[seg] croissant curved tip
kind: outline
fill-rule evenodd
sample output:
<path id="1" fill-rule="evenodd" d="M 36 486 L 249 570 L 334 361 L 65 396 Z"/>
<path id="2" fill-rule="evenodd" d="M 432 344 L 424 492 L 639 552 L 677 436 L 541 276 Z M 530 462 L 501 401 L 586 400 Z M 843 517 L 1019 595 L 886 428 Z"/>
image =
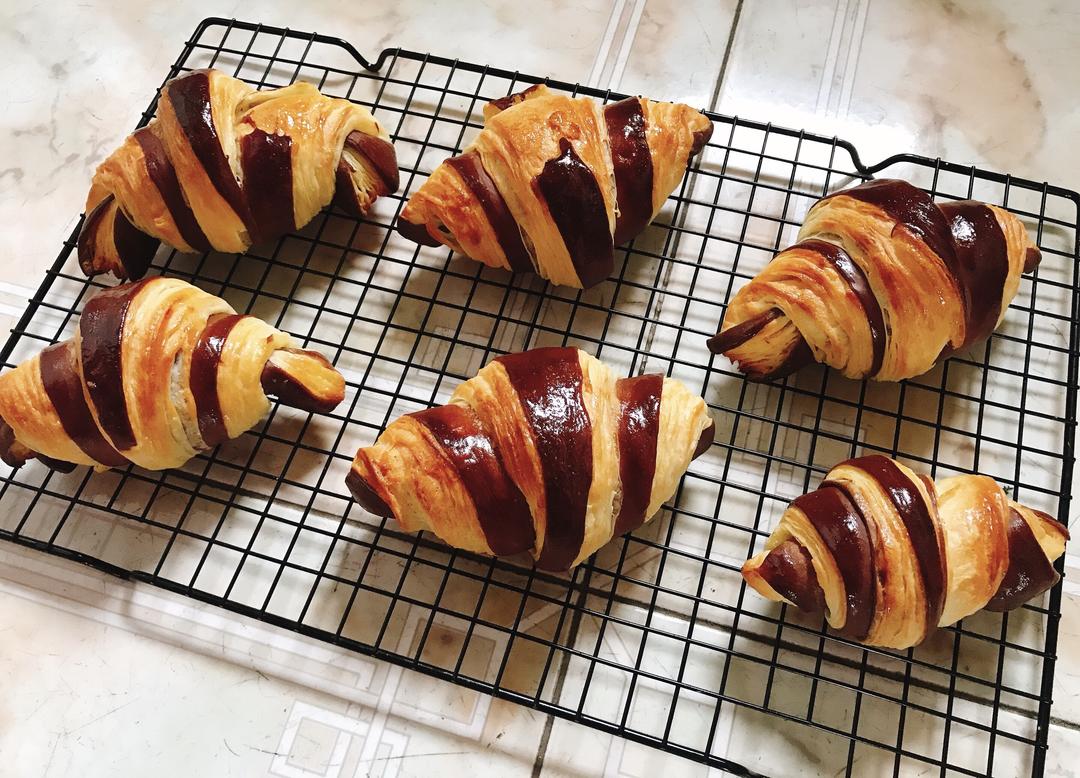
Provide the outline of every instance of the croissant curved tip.
<path id="1" fill-rule="evenodd" d="M 1028 273 L 1033 271 L 1038 267 L 1041 262 L 1042 257 L 1041 252 L 1037 247 L 1030 246 L 1026 248 L 1023 272 Z"/>
<path id="2" fill-rule="evenodd" d="M 393 517 L 394 513 L 384 500 L 380 497 L 370 483 L 353 467 L 346 477 L 346 485 L 357 504 L 370 513 L 382 517 Z"/>
<path id="3" fill-rule="evenodd" d="M 266 394 L 277 399 L 281 403 L 305 411 L 316 413 L 330 413 L 344 400 L 345 380 L 326 358 L 317 352 L 295 349 L 283 349 L 274 353 L 264 367 L 261 377 L 261 386 Z"/>
<path id="4" fill-rule="evenodd" d="M 435 247 L 440 245 L 439 241 L 433 238 L 428 231 L 425 224 L 412 222 L 406 219 L 402 216 L 398 216 L 395 223 L 395 228 L 398 233 L 406 239 L 424 246 Z"/>
<path id="5" fill-rule="evenodd" d="M 30 459 L 35 457 L 36 453 L 17 440 L 13 428 L 0 416 L 0 460 L 9 466 L 15 468 L 21 467 Z"/>
<path id="6" fill-rule="evenodd" d="M 708 451 L 715 439 L 715 422 L 710 419 L 708 426 L 701 432 L 693 454 L 692 459 L 696 459 L 704 454 Z"/>
<path id="7" fill-rule="evenodd" d="M 700 130 L 694 131 L 693 136 L 693 142 L 690 153 L 691 157 L 700 153 L 708 143 L 712 136 L 714 129 L 713 123 L 709 121 L 707 128 Z"/>

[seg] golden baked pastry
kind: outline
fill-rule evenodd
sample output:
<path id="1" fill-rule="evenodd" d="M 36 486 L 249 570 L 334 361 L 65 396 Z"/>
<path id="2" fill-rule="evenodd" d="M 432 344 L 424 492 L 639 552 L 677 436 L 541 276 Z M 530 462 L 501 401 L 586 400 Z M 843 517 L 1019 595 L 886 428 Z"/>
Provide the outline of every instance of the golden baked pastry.
<path id="1" fill-rule="evenodd" d="M 813 361 L 822 362 L 850 377 L 893 381 L 925 374 L 942 357 L 987 337 L 995 329 L 1018 290 L 1020 274 L 1034 269 L 1042 256 L 1018 218 L 1001 208 L 973 201 L 936 204 L 928 194 L 901 180 L 875 180 L 833 194 L 816 203 L 807 215 L 795 245 L 785 249 L 735 295 L 727 309 L 720 333 L 708 341 L 711 352 L 725 354 L 753 381 L 780 378 Z"/>
<path id="2" fill-rule="evenodd" d="M 456 390 L 449 404 L 399 418 L 388 426 L 373 446 L 359 449 L 346 482 L 359 504 L 376 515 L 394 516 L 405 531 L 430 530 L 451 546 L 483 554 L 506 555 L 530 551 L 541 569 L 561 571 L 576 565 L 614 537 L 640 527 L 673 495 L 691 460 L 705 451 L 712 442 L 714 428 L 704 401 L 675 380 L 652 374 L 618 380 L 603 363 L 576 348 L 542 348 L 496 358 Z"/>
<path id="3" fill-rule="evenodd" d="M 89 275 L 111 271 L 121 280 L 142 278 L 161 241 L 183 252 L 243 252 L 252 244 L 277 238 L 306 224 L 332 200 L 353 215 L 363 215 L 378 197 L 395 192 L 399 184 L 395 152 L 387 134 L 366 108 L 345 100 L 325 97 L 311 84 L 300 83 L 261 92 L 216 70 L 196 70 L 168 81 L 160 93 L 156 119 L 132 134 L 96 171 L 86 205 L 86 217 L 77 243 L 80 266 Z"/>
<path id="4" fill-rule="evenodd" d="M 538 274 L 554 283 L 586 289 L 609 277 L 614 267 L 614 246 L 634 238 L 653 219 L 682 178 L 690 157 L 698 153 L 712 136 L 712 122 L 701 113 L 685 105 L 630 98 L 605 106 L 586 98 L 572 98 L 538 84 L 518 94 L 490 102 L 485 108 L 485 128 L 464 152 L 441 163 L 403 208 L 396 227 L 403 236 L 427 246 L 445 245 L 488 266 Z"/>
<path id="5" fill-rule="evenodd" d="M 845 461 L 830 471 L 818 489 L 793 501 L 768 539 L 765 550 L 745 563 L 742 573 L 748 584 L 769 600 L 787 602 L 809 613 L 823 613 L 829 625 L 846 637 L 870 645 L 901 649 L 921 643 L 935 627 L 947 626 L 979 610 L 1003 611 L 1013 609 L 1051 588 L 1060 579 L 1052 563 L 1063 554 L 1069 532 L 1065 526 L 1044 513 L 1010 501 L 995 480 L 980 475 L 963 475 L 934 481 L 885 456 L 875 455 Z"/>
<path id="6" fill-rule="evenodd" d="M 289 336 L 255 317 L 238 315 L 225 301 L 178 279 L 155 278 L 104 290 L 86 302 L 74 338 L 54 344 L 0 377 L 0 459 L 16 468 L 34 456 L 57 469 L 68 470 L 79 464 L 104 469 L 132 464 L 152 470 L 179 467 L 195 455 L 251 428 L 270 410 L 270 396 L 284 404 L 312 412 L 329 412 L 344 399 L 344 379 L 321 354 L 291 348 Z"/>

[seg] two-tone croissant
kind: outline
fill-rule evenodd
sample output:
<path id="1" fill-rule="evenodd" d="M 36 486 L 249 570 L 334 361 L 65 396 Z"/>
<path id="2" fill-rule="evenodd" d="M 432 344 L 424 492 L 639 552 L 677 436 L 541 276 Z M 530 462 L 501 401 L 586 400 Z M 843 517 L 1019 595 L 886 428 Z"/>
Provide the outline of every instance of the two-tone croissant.
<path id="1" fill-rule="evenodd" d="M 553 283 L 587 289 L 606 279 L 614 268 L 614 247 L 633 238 L 646 227 L 681 180 L 691 156 L 697 154 L 711 138 L 712 123 L 705 115 L 685 105 L 630 98 L 604 106 L 588 98 L 572 98 L 538 85 L 485 106 L 485 128 L 464 152 L 443 162 L 408 201 L 396 225 L 403 236 L 427 246 L 445 245 L 491 267 L 536 273 Z"/>
<path id="2" fill-rule="evenodd" d="M 406 531 L 430 530 L 452 546 L 484 554 L 507 555 L 530 551 L 541 569 L 561 571 L 576 565 L 614 537 L 633 530 L 648 520 L 672 496 L 691 461 L 712 443 L 714 428 L 704 401 L 675 380 L 652 374 L 618 380 L 603 363 L 576 348 L 542 348 L 497 358 L 457 389 L 447 405 L 404 416 L 390 424 L 373 446 L 359 449 L 346 482 L 359 504 L 376 515 L 394 516 Z"/>
<path id="3" fill-rule="evenodd" d="M 271 396 L 288 405 L 313 412 L 329 412 L 344 399 L 344 379 L 321 354 L 290 348 L 290 336 L 256 318 L 237 314 L 225 301 L 178 279 L 155 278 L 104 290 L 87 301 L 73 338 L 51 346 L 0 377 L 0 459 L 15 467 L 34 457 L 65 471 L 78 463 L 102 469 L 133 464 L 152 470 L 180 467 L 198 452 L 244 433 L 269 411 Z"/>
<path id="4" fill-rule="evenodd" d="M 1060 578 L 1052 563 L 1064 553 L 1068 528 L 1044 513 L 1010 501 L 997 483 L 986 476 L 964 475 L 934 481 L 885 456 L 875 455 L 845 461 L 830 471 L 819 488 L 793 501 L 768 539 L 765 550 L 745 563 L 742 574 L 751 586 L 768 599 L 790 603 L 807 612 L 824 614 L 829 625 L 846 637 L 870 645 L 901 649 L 921 643 L 935 627 L 948 626 L 979 610 L 1004 611 L 1013 609 L 1051 588 Z"/>
<path id="5" fill-rule="evenodd" d="M 927 373 L 940 358 L 990 336 L 1018 291 L 1020 275 L 1035 268 L 1042 256 L 1018 218 L 1001 208 L 973 201 L 936 204 L 928 194 L 901 180 L 876 180 L 832 194 L 811 207 L 794 245 L 784 250 L 736 294 L 727 309 L 720 333 L 708 341 L 711 352 L 726 354 L 752 380 L 769 380 L 782 377 L 813 361 L 823 362 L 851 378 L 899 380 Z"/>
<path id="6" fill-rule="evenodd" d="M 305 225 L 332 200 L 354 216 L 363 215 L 378 197 L 397 191 L 398 171 L 394 150 L 385 131 L 365 108 L 345 100 L 325 97 L 311 84 L 302 83 L 264 92 L 215 70 L 195 70 L 169 81 L 161 91 L 155 120 L 131 135 L 96 171 L 86 205 L 87 216 L 78 241 L 79 264 L 88 275 L 112 271 L 120 280 L 141 278 L 161 241 L 182 252 L 243 252 L 252 244 L 274 239 Z"/>

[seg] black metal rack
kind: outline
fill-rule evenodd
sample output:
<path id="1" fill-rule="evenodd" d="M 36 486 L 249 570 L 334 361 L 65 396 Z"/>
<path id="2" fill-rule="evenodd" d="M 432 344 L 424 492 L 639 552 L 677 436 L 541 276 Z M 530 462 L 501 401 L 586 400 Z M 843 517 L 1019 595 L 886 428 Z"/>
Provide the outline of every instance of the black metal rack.
<path id="1" fill-rule="evenodd" d="M 747 593 L 737 570 L 762 543 L 788 500 L 812 486 L 834 462 L 865 451 L 893 454 L 936 476 L 977 471 L 996 477 L 1017 498 L 1067 520 L 1074 458 L 1078 353 L 1078 194 L 1053 186 L 905 153 L 866 167 L 848 142 L 715 114 L 715 136 L 653 227 L 618 255 L 615 278 L 584 294 L 489 270 L 442 249 L 418 249 L 389 230 L 396 212 L 440 160 L 462 147 L 479 128 L 483 103 L 541 79 L 426 54 L 388 48 L 373 65 L 340 39 L 234 21 L 208 18 L 195 31 L 167 77 L 195 67 L 217 66 L 264 88 L 307 79 L 327 93 L 366 103 L 392 132 L 403 174 L 403 192 L 382 200 L 362 223 L 328 210 L 296 234 L 238 258 L 158 253 L 156 271 L 193 281 L 332 357 L 349 381 L 346 402 L 332 415 L 318 418 L 275 407 L 265 425 L 177 470 L 54 473 L 35 463 L 0 475 L 0 537 L 157 586 L 746 776 L 738 741 L 787 721 L 819 729 L 848 774 L 897 773 L 912 764 L 958 775 L 1042 773 L 1049 725 L 1061 589 L 1007 616 L 977 614 L 913 651 L 898 653 L 863 648 L 826 633 L 820 624 Z M 354 506 L 342 484 L 350 459 L 394 417 L 438 403 L 492 356 L 511 350 L 563 343 L 581 346 L 626 374 L 654 370 L 678 377 L 707 397 L 717 424 L 716 444 L 688 472 L 670 508 L 631 537 L 614 542 L 567 577 L 539 573 L 522 560 L 491 560 L 448 549 L 433 538 L 408 536 Z M 807 207 L 822 194 L 881 172 L 911 180 L 941 198 L 976 197 L 1019 213 L 1042 247 L 1045 262 L 1022 288 L 994 338 L 920 378 L 894 385 L 851 382 L 817 367 L 774 385 L 751 385 L 704 349 L 733 290 L 792 238 Z M 7 367 L 71 332 L 78 309 L 98 284 L 84 280 L 71 257 L 75 230 L 0 354 Z M 620 96 L 562 82 L 551 87 L 607 100 Z"/>

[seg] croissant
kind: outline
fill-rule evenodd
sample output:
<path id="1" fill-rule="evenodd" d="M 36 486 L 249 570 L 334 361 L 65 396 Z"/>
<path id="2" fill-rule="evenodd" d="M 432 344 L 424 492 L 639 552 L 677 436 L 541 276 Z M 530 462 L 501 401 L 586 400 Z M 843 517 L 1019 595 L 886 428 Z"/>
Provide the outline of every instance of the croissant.
<path id="1" fill-rule="evenodd" d="M 698 153 L 710 139 L 713 127 L 709 118 L 685 105 L 630 98 L 604 106 L 586 98 L 571 98 L 537 84 L 521 93 L 490 102 L 485 108 L 485 128 L 464 152 L 441 163 L 405 206 L 396 225 L 404 237 L 430 247 L 443 244 L 488 266 L 521 272 L 532 271 L 556 284 L 588 289 L 608 277 L 614 268 L 614 246 L 630 240 L 649 224 L 682 178 L 690 157 Z"/>
<path id="2" fill-rule="evenodd" d="M 87 215 L 78 240 L 78 258 L 84 273 L 91 275 L 110 271 L 122 280 L 142 278 L 161 241 L 182 252 L 244 252 L 251 244 L 274 239 L 305 225 L 332 200 L 350 214 L 362 216 L 379 196 L 395 192 L 398 186 L 398 167 L 390 138 L 366 108 L 345 100 L 325 97 L 311 84 L 301 83 L 261 92 L 216 70 L 195 70 L 168 81 L 161 91 L 156 119 L 134 133 L 97 168 L 86 204 Z"/>
<path id="3" fill-rule="evenodd" d="M 1034 269 L 1042 256 L 1015 215 L 995 206 L 972 201 L 935 204 L 928 194 L 901 180 L 875 180 L 829 195 L 811 207 L 794 245 L 779 253 L 766 268 L 739 290 L 728 306 L 720 333 L 709 340 L 709 349 L 738 363 L 739 370 L 755 381 L 782 377 L 813 361 L 823 362 L 850 377 L 893 381 L 924 374 L 941 358 L 991 335 L 1018 291 L 1020 274 Z"/>
<path id="4" fill-rule="evenodd" d="M 655 374 L 617 380 L 603 363 L 576 348 L 542 348 L 497 358 L 458 388 L 447 405 L 401 417 L 388 426 L 373 446 L 359 449 L 346 482 L 360 506 L 377 515 L 394 516 L 405 531 L 430 530 L 451 546 L 483 554 L 506 555 L 530 551 L 540 569 L 562 571 L 576 565 L 614 537 L 633 530 L 647 521 L 674 492 L 689 463 L 711 445 L 714 428 L 704 401 L 675 380 Z"/>
<path id="5" fill-rule="evenodd" d="M 155 470 L 181 466 L 198 452 L 244 433 L 269 411 L 271 396 L 287 405 L 313 412 L 330 412 L 344 397 L 344 378 L 318 353 L 290 348 L 288 335 L 254 317 L 237 315 L 226 302 L 183 281 L 158 277 L 102 291 L 86 302 L 74 338 L 52 345 L 0 377 L 0 459 L 15 468 L 34 456 L 56 469 L 69 470 L 78 464 L 104 469 L 132 464 Z"/>
<path id="6" fill-rule="evenodd" d="M 748 584 L 769 600 L 787 602 L 808 613 L 824 613 L 827 623 L 846 637 L 870 645 L 901 649 L 921 643 L 936 626 L 947 626 L 979 610 L 1003 611 L 1014 609 L 1052 587 L 1060 577 L 1051 563 L 1063 554 L 1069 533 L 1066 527 L 1044 513 L 1010 501 L 995 481 L 980 475 L 963 475 L 935 481 L 885 456 L 875 455 L 845 461 L 831 470 L 818 489 L 800 497 L 788 507 L 762 552 L 746 562 L 741 571 Z"/>

